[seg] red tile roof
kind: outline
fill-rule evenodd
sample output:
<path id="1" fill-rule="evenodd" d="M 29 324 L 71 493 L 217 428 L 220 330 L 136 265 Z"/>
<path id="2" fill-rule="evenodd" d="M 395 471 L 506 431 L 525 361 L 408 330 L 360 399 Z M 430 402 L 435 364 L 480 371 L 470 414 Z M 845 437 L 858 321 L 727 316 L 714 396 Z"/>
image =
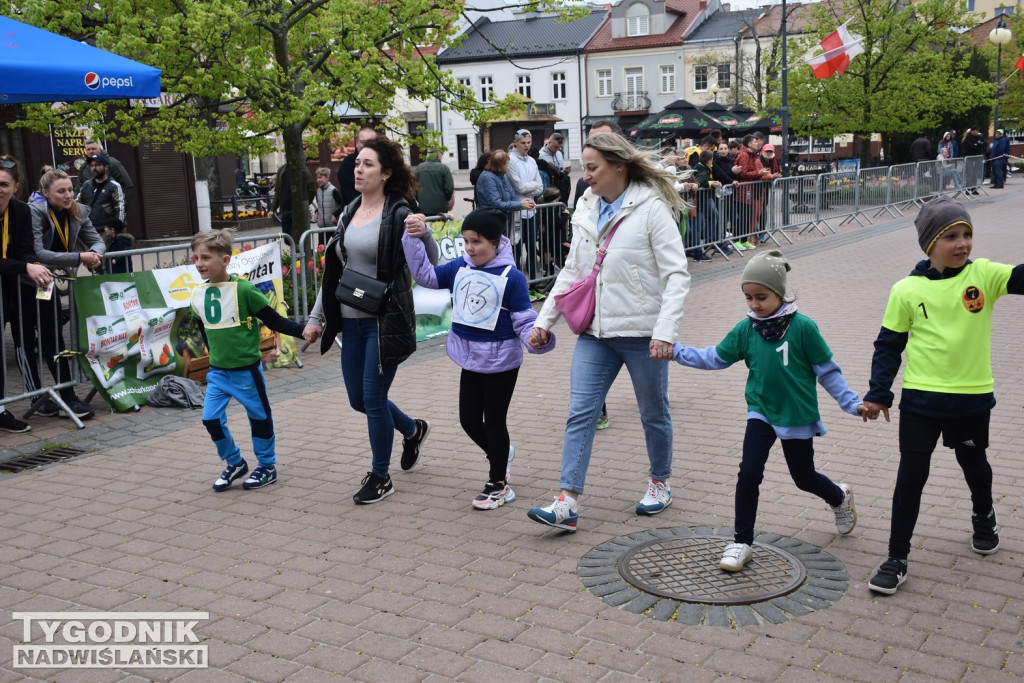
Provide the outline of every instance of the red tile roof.
<path id="1" fill-rule="evenodd" d="M 610 16 L 604 23 L 584 49 L 586 53 L 681 45 L 686 34 L 703 11 L 700 0 L 655 0 L 656 2 L 664 1 L 666 13 L 679 15 L 664 34 L 630 37 L 613 38 Z"/>

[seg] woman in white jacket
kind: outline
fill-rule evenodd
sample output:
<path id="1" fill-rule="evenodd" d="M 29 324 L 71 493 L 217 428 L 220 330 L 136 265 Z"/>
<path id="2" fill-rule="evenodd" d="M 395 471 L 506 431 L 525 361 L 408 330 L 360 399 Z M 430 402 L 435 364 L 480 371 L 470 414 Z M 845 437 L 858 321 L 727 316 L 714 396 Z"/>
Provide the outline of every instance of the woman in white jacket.
<path id="1" fill-rule="evenodd" d="M 593 270 L 598 249 L 614 226 L 618 225 L 596 281 L 596 312 L 591 326 L 578 338 L 572 361 L 569 412 L 564 441 L 559 494 L 552 505 L 530 509 L 528 516 L 535 521 L 569 531 L 577 530 L 577 498 L 583 491 L 597 422 L 605 396 L 623 364 L 629 372 L 637 399 L 650 463 L 647 492 L 636 508 L 637 514 L 655 515 L 672 502 L 667 480 L 671 473 L 673 431 L 667 391 L 668 368 L 690 280 L 678 227 L 678 214 L 685 204 L 673 186 L 674 176 L 662 168 L 656 155 L 639 151 L 621 136 L 609 133 L 588 138 L 581 155 L 585 179 L 591 186 L 577 204 L 572 220 L 573 236 L 568 257 L 534 325 L 530 343 L 536 347 L 546 343 L 551 328 L 560 316 L 554 298 Z"/>

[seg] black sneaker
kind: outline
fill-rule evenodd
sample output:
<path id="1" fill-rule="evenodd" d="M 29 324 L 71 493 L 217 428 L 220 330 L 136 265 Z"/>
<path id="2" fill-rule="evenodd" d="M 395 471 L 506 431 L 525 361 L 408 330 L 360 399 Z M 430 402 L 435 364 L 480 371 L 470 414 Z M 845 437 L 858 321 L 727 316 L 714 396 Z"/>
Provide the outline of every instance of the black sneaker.
<path id="1" fill-rule="evenodd" d="M 31 426 L 26 422 L 20 420 L 13 415 L 10 411 L 4 410 L 0 415 L 0 429 L 12 433 L 23 433 L 31 430 Z"/>
<path id="2" fill-rule="evenodd" d="M 86 420 L 92 418 L 96 413 L 86 404 L 75 397 L 69 399 L 65 399 L 65 402 L 70 410 L 81 420 Z M 60 414 L 61 417 L 68 417 L 67 413 L 61 409 Z"/>
<path id="3" fill-rule="evenodd" d="M 213 483 L 212 487 L 214 491 L 220 492 L 229 488 L 234 480 L 238 479 L 246 475 L 249 471 L 248 465 L 244 460 L 240 463 L 235 465 L 227 465 L 225 469 L 217 480 Z"/>
<path id="4" fill-rule="evenodd" d="M 46 417 L 56 417 L 60 411 L 59 406 L 53 400 L 48 397 L 41 398 L 34 405 L 38 406 L 34 414 Z"/>
<path id="5" fill-rule="evenodd" d="M 868 585 L 871 590 L 880 593 L 890 595 L 895 593 L 900 585 L 906 581 L 908 570 L 907 560 L 902 560 L 890 557 L 882 563 L 876 575 L 870 580 Z"/>
<path id="6" fill-rule="evenodd" d="M 979 518 L 977 514 L 972 514 L 972 522 L 974 530 L 971 547 L 974 552 L 984 555 L 989 555 L 995 553 L 999 548 L 998 526 L 993 508 L 986 517 Z"/>
<path id="7" fill-rule="evenodd" d="M 415 421 L 417 429 L 413 436 L 403 439 L 403 451 L 401 459 L 401 469 L 404 471 L 412 470 L 418 463 L 420 458 L 420 450 L 430 431 L 431 427 L 430 423 L 424 420 L 416 419 Z"/>
<path id="8" fill-rule="evenodd" d="M 353 497 L 354 502 L 358 504 L 371 504 L 379 501 L 395 492 L 390 476 L 381 477 L 369 471 L 361 482 L 362 487 Z"/>

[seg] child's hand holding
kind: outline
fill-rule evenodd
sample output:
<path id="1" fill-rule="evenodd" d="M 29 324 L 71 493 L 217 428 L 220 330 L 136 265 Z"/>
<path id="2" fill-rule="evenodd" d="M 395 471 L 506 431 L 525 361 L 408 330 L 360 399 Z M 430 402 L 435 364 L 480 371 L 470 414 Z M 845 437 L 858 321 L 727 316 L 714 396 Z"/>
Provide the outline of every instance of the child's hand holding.
<path id="1" fill-rule="evenodd" d="M 539 349 L 548 343 L 550 336 L 550 331 L 534 327 L 531 331 L 529 341 L 530 346 L 535 349 Z"/>
<path id="2" fill-rule="evenodd" d="M 884 415 L 886 422 L 890 422 L 888 407 L 881 404 L 868 401 L 864 401 L 858 408 L 858 412 L 862 415 L 863 421 L 876 420 L 881 412 Z"/>

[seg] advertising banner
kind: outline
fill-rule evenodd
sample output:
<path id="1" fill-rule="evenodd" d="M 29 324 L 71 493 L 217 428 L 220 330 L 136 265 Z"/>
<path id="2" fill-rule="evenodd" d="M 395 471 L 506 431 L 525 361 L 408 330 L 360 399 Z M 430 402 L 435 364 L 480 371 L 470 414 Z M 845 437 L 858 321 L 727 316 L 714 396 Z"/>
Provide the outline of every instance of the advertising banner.
<path id="1" fill-rule="evenodd" d="M 413 290 L 417 324 L 417 341 L 421 341 L 447 335 L 451 328 L 452 309 L 450 292 L 446 289 L 436 290 L 415 286 Z M 462 221 L 436 222 L 429 224 L 438 243 L 440 252 L 438 266 L 455 259 L 461 259 L 465 250 L 461 230 Z"/>
<path id="2" fill-rule="evenodd" d="M 188 309 L 192 290 L 202 281 L 193 264 L 133 273 L 84 277 L 73 281 L 79 324 L 79 361 L 100 395 L 115 410 L 124 411 L 145 403 L 149 394 L 164 375 L 203 377 L 208 366 L 208 353 L 200 324 Z M 229 272 L 250 280 L 275 307 L 283 292 L 279 242 L 235 253 L 228 267 Z M 270 348 L 274 346 L 274 333 L 262 327 L 261 332 Z"/>

